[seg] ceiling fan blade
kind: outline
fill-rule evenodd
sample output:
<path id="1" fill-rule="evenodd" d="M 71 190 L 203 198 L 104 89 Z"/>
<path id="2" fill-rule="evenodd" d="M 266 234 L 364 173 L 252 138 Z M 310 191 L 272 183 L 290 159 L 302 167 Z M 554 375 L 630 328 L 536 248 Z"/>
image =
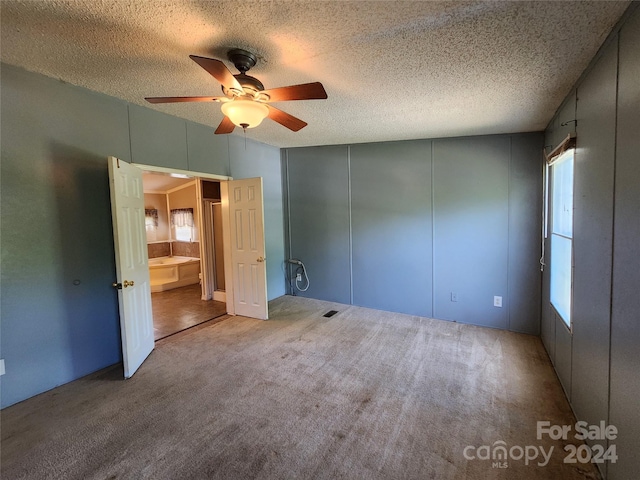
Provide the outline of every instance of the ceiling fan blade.
<path id="1" fill-rule="evenodd" d="M 262 91 L 270 97 L 270 102 L 317 99 L 327 99 L 327 94 L 323 86 L 320 82 L 312 82 L 314 83 L 309 83 L 271 89 Z"/>
<path id="2" fill-rule="evenodd" d="M 226 97 L 201 96 L 199 97 L 146 97 L 145 100 L 152 104 L 167 103 L 193 102 L 217 102 Z"/>
<path id="3" fill-rule="evenodd" d="M 232 132 L 235 128 L 235 126 L 229 118 L 230 117 L 224 116 L 223 120 L 221 122 L 217 128 L 215 132 L 215 134 L 228 134 Z"/>
<path id="4" fill-rule="evenodd" d="M 222 61 L 193 55 L 190 55 L 190 58 L 200 65 L 204 69 L 221 83 L 225 88 L 234 88 L 242 91 L 242 87 L 230 71 Z"/>
<path id="5" fill-rule="evenodd" d="M 269 105 L 267 105 L 269 112 L 268 117 L 278 123 L 295 132 L 296 132 L 305 127 L 307 123 L 283 111 Z"/>

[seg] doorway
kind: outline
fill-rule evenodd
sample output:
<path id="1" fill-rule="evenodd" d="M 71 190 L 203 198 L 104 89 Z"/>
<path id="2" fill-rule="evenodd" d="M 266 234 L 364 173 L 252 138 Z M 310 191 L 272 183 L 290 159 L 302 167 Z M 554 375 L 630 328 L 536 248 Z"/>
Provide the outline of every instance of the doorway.
<path id="1" fill-rule="evenodd" d="M 202 198 L 202 179 L 220 180 L 221 197 L 226 310 L 229 315 L 241 315 L 258 319 L 268 319 L 268 309 L 266 285 L 263 188 L 261 177 L 234 180 L 230 177 L 124 162 L 111 155 L 108 162 L 116 273 L 116 281 L 112 283 L 118 294 L 124 373 L 125 378 L 130 378 L 154 349 L 153 317 L 151 303 L 151 286 L 145 227 L 146 217 L 143 189 L 143 171 L 173 174 L 173 177 L 195 178 L 199 202 Z M 207 295 L 211 288 L 206 275 L 201 277 L 203 295 Z M 200 259 L 204 272 L 211 268 L 206 256 L 201 254 Z M 176 226 L 190 226 L 189 220 L 176 220 Z M 202 225 L 202 209 L 198 209 L 198 224 Z M 181 230 L 180 235 L 188 235 L 189 230 Z"/>
<path id="2" fill-rule="evenodd" d="M 220 184 L 218 180 L 205 180 L 181 174 L 149 171 L 143 170 L 142 176 L 144 197 L 145 223 L 151 292 L 154 340 L 158 340 L 224 315 L 227 311 L 224 295 L 224 259 L 222 253 L 222 227 L 219 209 L 221 203 Z M 215 206 L 218 215 L 211 215 Z"/>

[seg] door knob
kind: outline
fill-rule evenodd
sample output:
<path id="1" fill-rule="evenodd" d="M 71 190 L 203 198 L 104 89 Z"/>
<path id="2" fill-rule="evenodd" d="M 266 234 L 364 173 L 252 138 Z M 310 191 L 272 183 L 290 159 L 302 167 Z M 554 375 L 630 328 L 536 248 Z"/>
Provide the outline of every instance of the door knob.
<path id="1" fill-rule="evenodd" d="M 117 282 L 113 282 L 112 284 L 112 288 L 113 287 L 117 289 L 122 289 L 122 283 Z"/>
<path id="2" fill-rule="evenodd" d="M 134 286 L 134 281 L 129 281 L 125 280 L 123 283 L 124 288 L 127 288 L 129 286 Z"/>
<path id="3" fill-rule="evenodd" d="M 263 261 L 267 259 L 263 257 L 262 257 L 258 257 L 257 262 L 265 262 Z"/>

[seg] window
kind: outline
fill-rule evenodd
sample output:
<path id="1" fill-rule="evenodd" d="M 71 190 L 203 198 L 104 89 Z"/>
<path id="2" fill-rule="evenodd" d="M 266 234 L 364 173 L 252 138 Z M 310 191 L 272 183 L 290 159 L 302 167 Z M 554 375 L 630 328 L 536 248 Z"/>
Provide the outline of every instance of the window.
<path id="1" fill-rule="evenodd" d="M 145 226 L 147 238 L 147 242 L 155 241 L 157 236 L 158 222 L 158 210 L 156 209 L 150 208 L 145 210 Z"/>
<path id="2" fill-rule="evenodd" d="M 574 149 L 570 149 L 554 159 L 550 166 L 551 182 L 550 196 L 551 220 L 550 224 L 551 242 L 550 275 L 550 300 L 555 309 L 567 326 L 571 330 L 572 298 L 572 284 L 573 220 L 574 153 Z"/>
<path id="3" fill-rule="evenodd" d="M 171 225 L 173 232 L 174 240 L 181 241 L 191 242 L 193 237 L 194 217 L 192 208 L 187 208 L 183 209 L 171 209 Z"/>
<path id="4" fill-rule="evenodd" d="M 146 230 L 157 229 L 158 225 L 158 213 L 157 209 L 145 209 L 145 226 Z"/>

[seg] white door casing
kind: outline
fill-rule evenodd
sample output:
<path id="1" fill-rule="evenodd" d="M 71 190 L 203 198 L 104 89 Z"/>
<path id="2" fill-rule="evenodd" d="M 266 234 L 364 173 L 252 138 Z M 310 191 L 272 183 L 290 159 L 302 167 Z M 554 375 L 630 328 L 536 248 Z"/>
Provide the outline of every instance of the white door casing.
<path id="1" fill-rule="evenodd" d="M 231 257 L 233 273 L 233 292 L 235 314 L 261 319 L 268 319 L 268 310 L 266 284 L 266 268 L 264 226 L 264 213 L 262 187 L 262 177 L 228 181 L 229 219 L 230 223 Z"/>
<path id="2" fill-rule="evenodd" d="M 124 371 L 125 378 L 130 378 L 137 370 L 154 348 L 154 336 L 145 224 L 144 198 L 142 178 L 142 170 L 110 156 L 108 160 L 115 255 L 119 307 Z"/>

